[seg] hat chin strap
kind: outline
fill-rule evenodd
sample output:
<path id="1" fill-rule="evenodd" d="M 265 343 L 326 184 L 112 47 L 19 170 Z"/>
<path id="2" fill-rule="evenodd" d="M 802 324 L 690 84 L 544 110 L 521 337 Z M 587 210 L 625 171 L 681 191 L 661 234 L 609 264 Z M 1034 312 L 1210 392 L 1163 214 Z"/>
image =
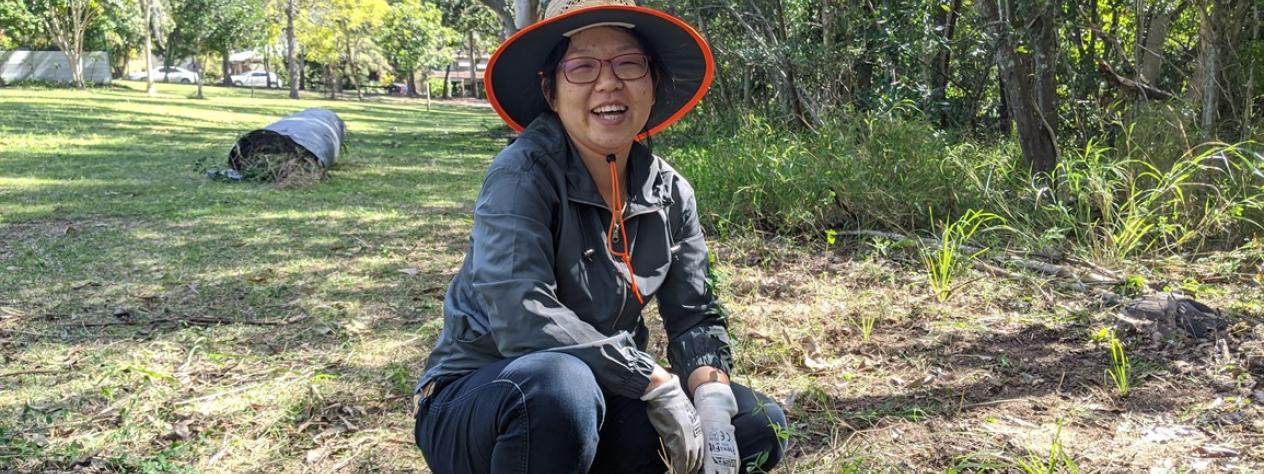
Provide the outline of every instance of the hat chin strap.
<path id="1" fill-rule="evenodd" d="M 607 249 L 611 255 L 620 258 L 627 268 L 630 291 L 633 293 L 639 304 L 644 306 L 645 302 L 636 281 L 636 277 L 630 257 L 630 243 L 628 242 L 623 213 L 622 193 L 619 186 L 619 178 L 615 154 L 607 155 L 607 160 L 611 174 L 612 192 L 612 201 L 611 218 L 607 234 Z M 623 250 L 619 252 L 615 250 L 611 241 L 614 240 L 615 232 L 620 233 Z"/>
<path id="2" fill-rule="evenodd" d="M 585 30 L 598 27 L 609 26 L 620 27 L 628 29 L 634 29 L 635 25 L 629 23 L 619 22 L 599 22 L 587 25 L 563 33 L 563 36 L 569 38 L 574 35 Z"/>

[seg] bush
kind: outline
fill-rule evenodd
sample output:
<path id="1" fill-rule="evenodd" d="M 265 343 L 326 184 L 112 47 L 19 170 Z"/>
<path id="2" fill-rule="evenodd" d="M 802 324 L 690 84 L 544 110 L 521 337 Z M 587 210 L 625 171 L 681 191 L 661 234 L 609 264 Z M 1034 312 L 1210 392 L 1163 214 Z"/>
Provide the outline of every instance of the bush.
<path id="1" fill-rule="evenodd" d="M 1142 251 L 1174 251 L 1212 243 L 1233 246 L 1259 226 L 1264 203 L 1264 147 L 1250 142 L 1238 145 L 1212 144 L 1178 151 L 1171 141 L 1161 147 L 1138 146 L 1127 132 L 1121 138 L 1121 150 L 1091 141 L 1081 148 L 1064 148 L 1057 171 L 1044 179 L 1033 179 L 1022 163 L 1020 149 L 1014 141 L 984 142 L 954 137 L 918 117 L 897 113 L 868 113 L 836 118 L 814 131 L 790 131 L 752 113 L 728 119 L 704 112 L 663 138 L 670 151 L 663 153 L 695 186 L 707 229 L 720 235 L 752 231 L 815 237 L 829 229 L 861 228 L 933 234 L 931 216 L 951 220 L 972 209 L 996 213 L 1012 226 L 1014 243 L 1030 247 L 1061 246 L 1100 261 L 1117 261 Z"/>

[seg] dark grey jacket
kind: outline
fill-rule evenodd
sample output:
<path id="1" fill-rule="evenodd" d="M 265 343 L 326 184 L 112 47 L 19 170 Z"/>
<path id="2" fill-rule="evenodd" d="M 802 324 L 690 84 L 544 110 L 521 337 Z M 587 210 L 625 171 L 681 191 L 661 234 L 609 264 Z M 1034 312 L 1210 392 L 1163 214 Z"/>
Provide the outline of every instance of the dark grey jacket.
<path id="1" fill-rule="evenodd" d="M 606 392 L 627 397 L 639 397 L 647 385 L 655 358 L 645 353 L 648 331 L 641 317 L 642 306 L 630 292 L 624 264 L 607 252 L 606 235 L 610 212 L 555 115 L 545 112 L 493 160 L 475 205 L 471 245 L 462 267 L 449 286 L 444 303 L 444 327 L 417 386 L 418 390 L 435 377 L 464 374 L 500 359 L 546 350 L 572 354 L 587 363 Z M 626 182 L 629 196 L 624 216 L 638 287 L 645 297 L 656 297 L 669 340 L 668 359 L 676 373 L 687 375 L 704 364 L 729 372 L 731 361 L 724 308 L 715 299 L 708 282 L 708 254 L 697 216 L 693 190 L 683 177 L 640 144 L 633 145 Z"/>

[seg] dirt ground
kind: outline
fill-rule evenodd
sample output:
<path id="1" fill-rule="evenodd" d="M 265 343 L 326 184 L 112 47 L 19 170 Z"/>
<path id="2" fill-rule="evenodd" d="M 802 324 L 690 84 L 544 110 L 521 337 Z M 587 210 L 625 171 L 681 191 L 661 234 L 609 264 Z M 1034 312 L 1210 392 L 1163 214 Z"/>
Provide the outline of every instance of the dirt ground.
<path id="1" fill-rule="evenodd" d="M 1120 303 L 1044 281 L 1034 286 L 980 274 L 960 294 L 941 304 L 930 293 L 913 255 L 882 258 L 862 250 L 864 242 L 850 242 L 842 250 L 821 252 L 763 243 L 722 250 L 730 298 L 739 315 L 734 331 L 740 342 L 738 379 L 767 391 L 788 406 L 793 426 L 790 456 L 796 471 L 845 472 L 893 471 L 912 472 L 1007 471 L 1040 472 L 1257 472 L 1264 467 L 1264 384 L 1264 327 L 1260 284 L 1248 280 L 1222 285 L 1201 285 L 1198 299 L 1218 308 L 1230 327 L 1206 339 L 1176 338 L 1160 341 L 1119 330 L 1135 374 L 1129 395 L 1121 398 L 1105 374 L 1111 360 L 1107 342 L 1093 340 L 1102 328 L 1113 327 Z M 1168 274 L 1149 273 L 1150 292 L 1173 286 L 1187 296 L 1199 269 L 1192 265 L 1177 265 L 1180 271 Z M 875 317 L 870 340 L 864 342 L 862 321 Z"/>

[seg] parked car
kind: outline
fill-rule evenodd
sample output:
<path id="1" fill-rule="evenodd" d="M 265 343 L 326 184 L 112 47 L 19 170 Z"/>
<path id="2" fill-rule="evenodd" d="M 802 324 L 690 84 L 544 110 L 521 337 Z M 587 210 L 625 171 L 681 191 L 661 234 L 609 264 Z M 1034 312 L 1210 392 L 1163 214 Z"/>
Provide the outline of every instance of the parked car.
<path id="1" fill-rule="evenodd" d="M 270 78 L 272 87 L 280 87 L 279 80 L 277 74 L 260 71 L 251 71 L 241 74 L 231 76 L 232 85 L 240 87 L 268 87 Z"/>
<path id="2" fill-rule="evenodd" d="M 164 67 L 156 70 L 133 73 L 127 76 L 127 80 L 144 80 L 147 73 L 151 75 L 155 81 L 176 82 L 187 84 L 197 82 L 198 78 L 198 73 L 179 67 Z"/>

